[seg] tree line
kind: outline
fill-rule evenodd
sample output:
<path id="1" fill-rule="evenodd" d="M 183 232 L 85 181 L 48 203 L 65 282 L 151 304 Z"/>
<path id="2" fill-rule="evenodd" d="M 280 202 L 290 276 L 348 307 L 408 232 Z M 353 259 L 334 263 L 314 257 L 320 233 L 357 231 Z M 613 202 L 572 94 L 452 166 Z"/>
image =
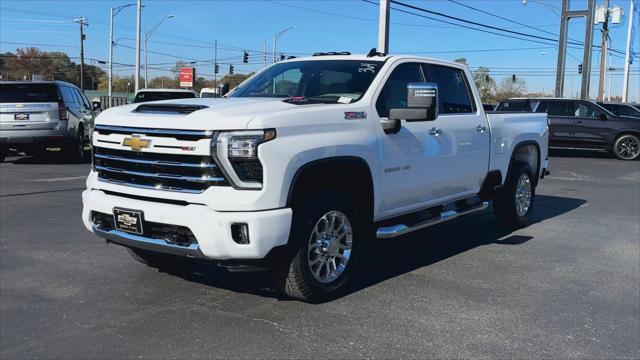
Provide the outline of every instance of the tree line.
<path id="1" fill-rule="evenodd" d="M 15 53 L 11 52 L 0 54 L 0 80 L 30 80 L 34 78 L 40 78 L 44 80 L 59 80 L 68 82 L 80 86 L 80 64 L 63 52 L 46 52 L 34 47 L 16 49 Z M 106 71 L 97 66 L 85 63 L 84 68 L 84 90 L 108 90 L 108 75 Z M 158 88 L 179 88 L 179 72 L 181 67 L 190 67 L 186 62 L 178 61 L 173 68 L 167 71 L 169 75 L 150 78 L 148 86 L 144 86 L 144 79 L 140 79 L 141 87 Z M 228 83 L 231 89 L 253 74 L 233 74 L 223 76 L 218 80 L 218 84 L 213 80 L 209 80 L 202 77 L 197 77 L 194 84 L 193 88 L 196 92 L 205 87 L 215 87 L 216 85 Z M 122 76 L 114 74 L 112 78 L 112 91 L 125 93 L 134 91 L 135 75 Z"/>

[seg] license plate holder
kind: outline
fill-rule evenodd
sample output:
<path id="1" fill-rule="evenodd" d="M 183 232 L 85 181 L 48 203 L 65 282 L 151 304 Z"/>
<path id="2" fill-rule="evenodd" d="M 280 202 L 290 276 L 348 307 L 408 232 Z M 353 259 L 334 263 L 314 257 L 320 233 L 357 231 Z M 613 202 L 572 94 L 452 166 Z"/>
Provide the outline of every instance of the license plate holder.
<path id="1" fill-rule="evenodd" d="M 19 121 L 25 121 L 30 119 L 30 115 L 27 113 L 18 113 L 14 114 L 14 120 Z"/>
<path id="2" fill-rule="evenodd" d="M 144 216 L 143 212 L 139 210 L 135 210 L 118 208 L 114 208 L 113 212 L 115 228 L 118 230 L 141 235 L 143 234 L 143 228 Z"/>

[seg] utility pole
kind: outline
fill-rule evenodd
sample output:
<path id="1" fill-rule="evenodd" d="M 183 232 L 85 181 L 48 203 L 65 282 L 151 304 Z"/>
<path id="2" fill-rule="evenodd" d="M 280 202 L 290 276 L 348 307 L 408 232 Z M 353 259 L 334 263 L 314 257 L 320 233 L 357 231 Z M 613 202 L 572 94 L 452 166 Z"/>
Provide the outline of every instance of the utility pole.
<path id="1" fill-rule="evenodd" d="M 218 71 L 217 56 L 217 38 L 214 43 L 214 82 L 216 89 L 216 98 L 218 93 L 217 73 Z"/>
<path id="2" fill-rule="evenodd" d="M 379 19 L 379 23 L 378 44 L 377 51 L 388 55 L 389 49 L 389 30 L 390 8 L 390 0 L 380 0 Z"/>
<path id="3" fill-rule="evenodd" d="M 263 43 L 264 60 L 264 67 L 268 66 L 267 65 L 267 49 L 266 40 L 264 40 Z"/>
<path id="4" fill-rule="evenodd" d="M 108 83 L 108 96 L 109 102 L 108 107 L 111 107 L 113 105 L 112 98 L 112 83 L 113 61 L 113 49 L 114 45 L 113 36 L 113 27 L 114 17 L 122 10 L 127 7 L 134 6 L 137 4 L 129 4 L 125 5 L 110 9 L 110 19 L 109 42 L 109 60 Z"/>
<path id="5" fill-rule="evenodd" d="M 80 24 L 80 89 L 84 91 L 84 43 L 85 37 L 84 30 L 84 26 L 88 26 L 88 23 L 86 22 L 86 18 L 82 17 L 75 19 L 75 23 L 76 22 Z"/>
<path id="6" fill-rule="evenodd" d="M 136 47 L 135 70 L 135 92 L 137 93 L 139 89 L 140 83 L 139 85 L 140 75 L 140 58 L 141 50 L 140 52 L 141 42 L 141 17 L 142 5 L 141 0 L 137 0 L 137 8 L 136 31 Z"/>
<path id="7" fill-rule="evenodd" d="M 632 30 L 633 26 L 635 12 L 634 5 L 635 0 L 630 0 L 630 9 L 628 19 L 628 31 L 627 36 L 625 61 L 624 70 L 624 74 L 622 94 L 622 102 L 627 102 L 628 100 L 629 75 L 630 69 L 631 59 L 630 59 Z"/>
<path id="8" fill-rule="evenodd" d="M 582 64 L 583 64 L 582 81 L 580 95 L 580 99 L 589 100 L 590 75 L 591 71 L 591 60 L 593 33 L 593 22 L 595 10 L 595 0 L 588 0 L 588 6 L 587 10 L 570 10 L 570 0 L 562 0 L 562 12 L 560 22 L 560 28 L 556 74 L 555 97 L 563 97 L 565 68 L 566 63 L 567 35 L 568 24 L 570 19 L 578 17 L 586 17 L 583 57 Z"/>
<path id="9" fill-rule="evenodd" d="M 599 72 L 599 80 L 598 95 L 597 99 L 600 101 L 604 101 L 604 93 L 606 62 L 606 54 L 608 42 L 608 33 L 609 11 L 609 0 L 605 0 L 603 7 L 604 7 L 604 20 L 601 32 L 602 32 L 601 49 L 601 54 Z"/>

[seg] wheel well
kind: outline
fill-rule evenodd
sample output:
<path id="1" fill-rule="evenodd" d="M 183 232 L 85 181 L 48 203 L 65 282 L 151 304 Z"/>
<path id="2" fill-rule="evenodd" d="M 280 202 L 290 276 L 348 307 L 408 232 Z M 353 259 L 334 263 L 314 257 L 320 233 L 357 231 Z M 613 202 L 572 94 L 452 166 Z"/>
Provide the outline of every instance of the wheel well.
<path id="1" fill-rule="evenodd" d="M 622 130 L 616 134 L 614 138 L 614 142 L 620 137 L 624 135 L 633 135 L 637 137 L 640 137 L 640 132 L 632 130 Z"/>
<path id="2" fill-rule="evenodd" d="M 287 201 L 287 207 L 294 207 L 320 190 L 327 190 L 340 192 L 350 198 L 358 210 L 363 216 L 362 221 L 371 221 L 373 217 L 373 185 L 371 173 L 367 164 L 363 159 L 355 157 L 333 157 L 314 161 L 302 166 L 296 173 L 291 184 Z"/>
<path id="3" fill-rule="evenodd" d="M 534 181 L 536 185 L 539 177 L 540 165 L 540 151 L 539 147 L 537 143 L 532 141 L 527 141 L 521 143 L 516 146 L 514 150 L 510 162 L 509 169 L 513 163 L 517 161 L 521 161 L 527 163 L 530 167 L 534 173 Z"/>

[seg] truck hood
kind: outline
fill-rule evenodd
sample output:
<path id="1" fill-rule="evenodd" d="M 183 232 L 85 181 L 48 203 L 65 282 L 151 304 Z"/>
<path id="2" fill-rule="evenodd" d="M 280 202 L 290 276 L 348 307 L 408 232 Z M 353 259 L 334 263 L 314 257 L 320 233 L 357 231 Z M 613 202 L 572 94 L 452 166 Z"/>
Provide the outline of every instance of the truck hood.
<path id="1" fill-rule="evenodd" d="M 96 119 L 96 125 L 106 125 L 146 128 L 196 130 L 222 130 L 245 129 L 251 120 L 258 115 L 262 116 L 299 107 L 286 102 L 281 98 L 196 98 L 194 99 L 186 99 L 140 103 L 110 108 L 99 115 Z M 192 105 L 201 106 L 204 108 L 185 114 L 166 111 L 141 112 L 138 108 L 143 105 L 157 105 L 165 106 L 178 105 Z M 303 107 L 327 106 L 323 104 L 306 105 Z"/>

